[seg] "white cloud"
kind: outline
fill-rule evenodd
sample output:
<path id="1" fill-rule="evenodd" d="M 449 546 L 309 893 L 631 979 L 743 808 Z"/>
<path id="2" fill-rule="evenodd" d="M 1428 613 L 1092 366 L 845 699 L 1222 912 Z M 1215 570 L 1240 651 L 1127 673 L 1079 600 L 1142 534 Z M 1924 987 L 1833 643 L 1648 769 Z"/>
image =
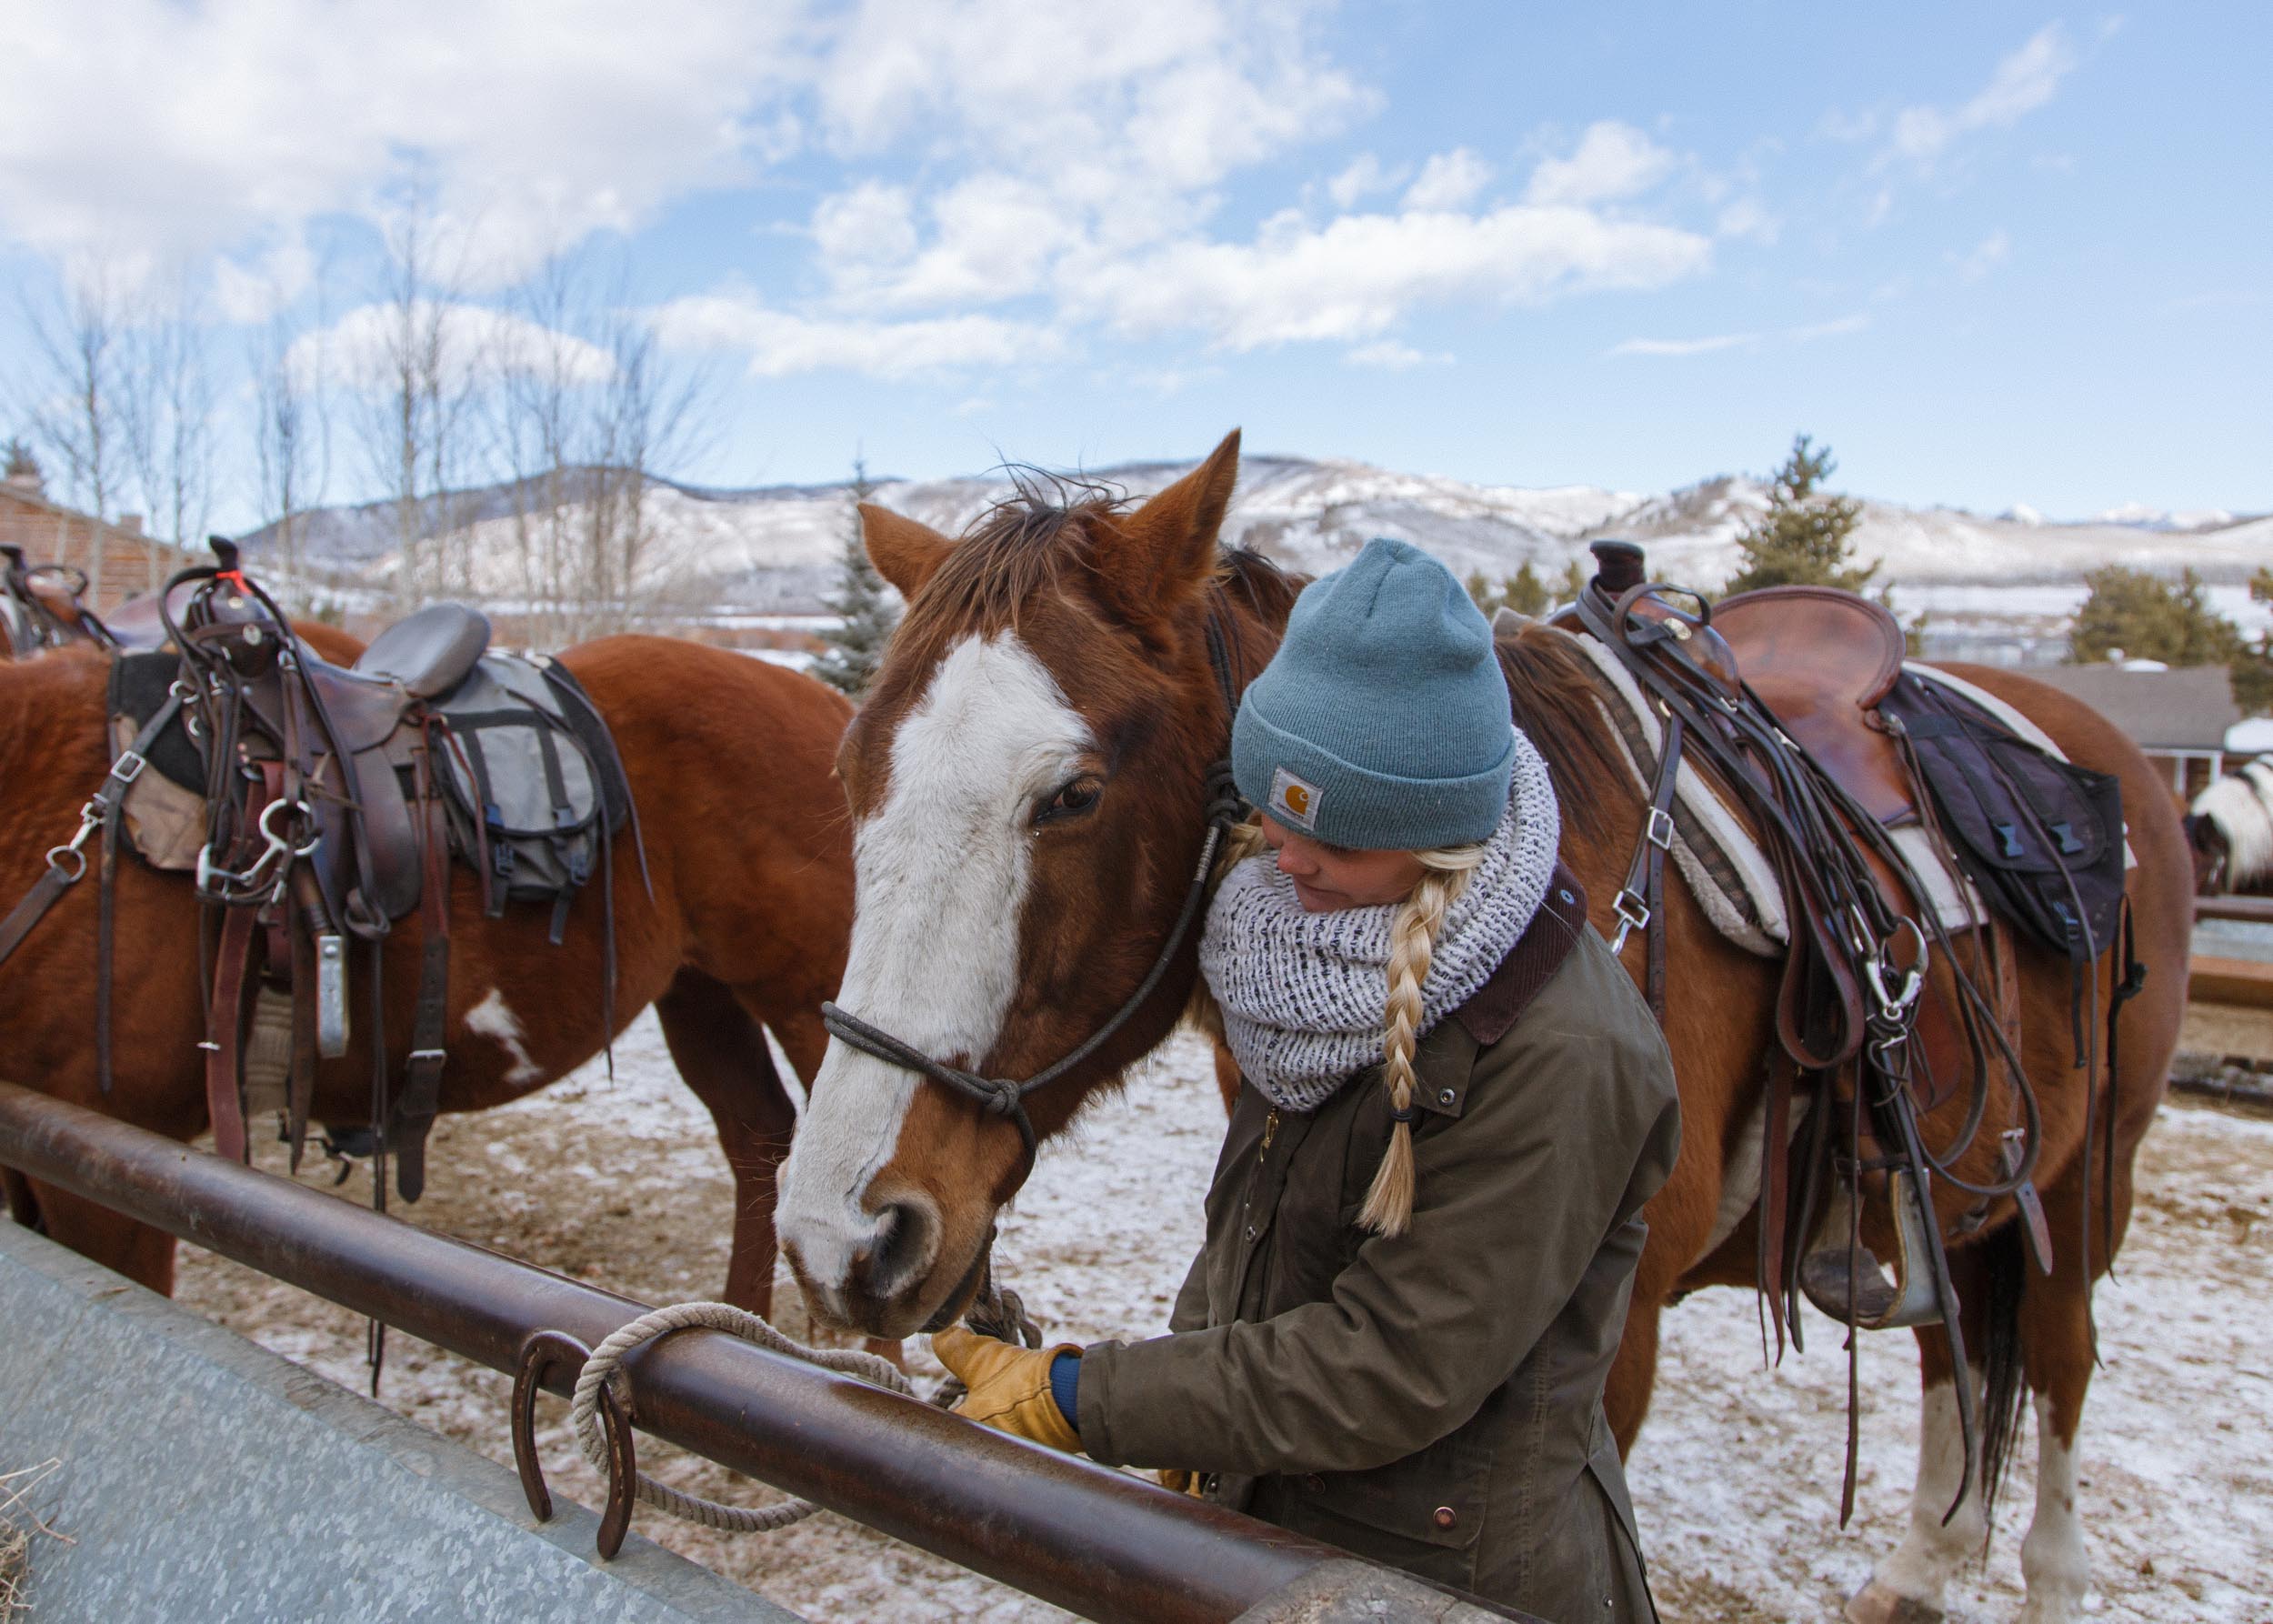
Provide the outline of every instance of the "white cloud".
<path id="1" fill-rule="evenodd" d="M 1494 173 L 1492 167 L 1474 152 L 1465 147 L 1430 156 L 1401 202 L 1407 210 L 1452 210 L 1466 207 L 1491 179 Z"/>
<path id="2" fill-rule="evenodd" d="M 1545 159 L 1537 166 L 1526 193 L 1526 201 L 1534 204 L 1595 204 L 1633 197 L 1657 185 L 1672 169 L 1675 156 L 1632 125 L 1607 119 L 1590 125 L 1570 157 Z"/>
<path id="3" fill-rule="evenodd" d="M 1858 333 L 1871 326 L 1871 318 L 1866 314 L 1855 314 L 1849 316 L 1793 328 L 1787 335 L 1792 341 L 1804 343 Z"/>
<path id="4" fill-rule="evenodd" d="M 2001 229 L 1992 233 L 1974 248 L 1963 256 L 1953 254 L 1948 256 L 1962 280 L 1972 281 L 1980 279 L 2008 257 L 2011 246 L 2009 235 Z"/>
<path id="5" fill-rule="evenodd" d="M 1427 364 L 1432 358 L 1423 352 L 1399 341 L 1384 339 L 1358 346 L 1347 352 L 1344 357 L 1349 364 L 1389 370 L 1407 370 Z"/>
<path id="6" fill-rule="evenodd" d="M 1332 130 L 1374 100 L 1345 73 L 1319 56 L 1308 39 L 1318 0 L 1254 5 L 1226 0 L 1155 0 L 1136 25 L 1116 8 L 1078 5 L 1036 5 L 1029 0 L 859 0 L 826 47 L 816 86 L 821 128 L 838 151 L 858 158 L 917 137 L 948 158 L 1033 179 L 1064 200 L 1147 222 L 1184 220 L 1189 196 L 1242 167 Z"/>
<path id="7" fill-rule="evenodd" d="M 1756 333 L 1736 333 L 1682 339 L 1628 338 L 1613 346 L 1607 353 L 1614 356 L 1630 356 L 1657 357 L 1678 357 L 1712 353 L 1756 345 L 1761 336 Z"/>
<path id="8" fill-rule="evenodd" d="M 1056 356 L 1065 346 L 1052 332 L 1036 326 L 976 315 L 896 322 L 814 317 L 773 308 L 751 295 L 694 296 L 671 301 L 652 314 L 664 342 L 680 348 L 746 351 L 750 376 L 772 377 L 838 367 L 887 378 L 972 366 L 1003 366 Z"/>
<path id="9" fill-rule="evenodd" d="M 1960 136 L 1983 129 L 2009 126 L 2053 99 L 2060 82 L 2078 64 L 2064 26 L 2057 22 L 2047 25 L 1998 64 L 1988 84 L 1970 100 L 1954 108 L 1920 105 L 1903 109 L 1894 119 L 1892 145 L 1886 155 L 1928 168 Z"/>
<path id="10" fill-rule="evenodd" d="M 1369 152 L 1360 155 L 1327 185 L 1327 194 L 1339 209 L 1347 211 L 1367 197 L 1390 189 L 1398 184 L 1407 171 L 1402 165 L 1393 169 L 1385 166 L 1376 155 Z"/>
<path id="11" fill-rule="evenodd" d="M 393 358 L 430 332 L 436 336 L 441 375 L 457 387 L 479 370 L 510 373 L 556 368 L 571 384 L 596 384 L 613 376 L 615 363 L 607 351 L 575 336 L 547 328 L 517 315 L 475 304 L 416 302 L 409 309 L 375 302 L 348 311 L 327 328 L 301 336 L 287 354 L 287 364 L 307 376 L 322 376 L 349 390 L 373 391 L 387 387 Z"/>
<path id="12" fill-rule="evenodd" d="M 853 306 L 931 307 L 997 302 L 1031 293 L 1041 286 L 1053 257 L 1077 240 L 1077 226 L 1039 185 L 1005 175 L 986 172 L 949 186 L 930 203 L 931 242 L 922 246 L 903 190 L 869 185 L 826 200 L 816 214 L 814 232 L 826 269 L 842 302 Z"/>
<path id="13" fill-rule="evenodd" d="M 215 262 L 213 289 L 215 308 L 225 321 L 241 324 L 260 323 L 298 297 L 315 282 L 316 259 L 303 235 L 293 233 L 277 236 L 248 260 L 223 258 Z"/>
<path id="14" fill-rule="evenodd" d="M 1317 227 L 1290 214 L 1269 220 L 1250 244 L 1186 240 L 1147 255 L 1091 263 L 1066 281 L 1068 304 L 1129 333 L 1199 330 L 1225 347 L 1240 350 L 1299 340 L 1361 340 L 1378 336 L 1414 306 L 1462 297 L 1532 302 L 1578 290 L 1656 287 L 1699 272 L 1710 262 L 1710 243 L 1698 235 L 1669 226 L 1611 220 L 1580 208 L 1509 206 L 1478 216 L 1431 213 L 1343 216 Z"/>
<path id="15" fill-rule="evenodd" d="M 484 256 L 507 276 L 548 248 L 596 227 L 632 228 L 687 188 L 745 180 L 791 135 L 776 100 L 795 55 L 792 7 L 656 0 L 635 8 L 590 0 L 347 0 L 318 7 L 230 1 L 110 0 L 97 20 L 82 0 L 36 0 L 10 8 L 8 49 L 0 53 L 0 231 L 44 251 L 145 249 L 170 258 L 202 254 L 332 213 L 370 214 L 379 195 L 416 169 L 431 175 L 443 210 L 476 226 Z"/>
<path id="16" fill-rule="evenodd" d="M 1780 233 L 1780 223 L 1758 199 L 1747 197 L 1731 202 L 1720 210 L 1716 222 L 1716 234 L 1727 237 L 1754 240 L 1766 244 L 1773 244 Z"/>
<path id="17" fill-rule="evenodd" d="M 906 188 L 867 180 L 849 189 L 823 198 L 814 211 L 810 230 L 825 266 L 841 277 L 901 263 L 914 253 L 918 241 L 910 192 Z"/>

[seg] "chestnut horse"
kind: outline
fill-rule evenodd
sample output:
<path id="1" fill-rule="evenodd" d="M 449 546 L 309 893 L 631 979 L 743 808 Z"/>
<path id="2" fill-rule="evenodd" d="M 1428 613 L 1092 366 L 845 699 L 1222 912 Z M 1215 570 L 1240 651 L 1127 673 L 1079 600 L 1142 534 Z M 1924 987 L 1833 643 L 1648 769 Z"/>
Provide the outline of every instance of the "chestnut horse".
<path id="1" fill-rule="evenodd" d="M 736 1187 L 726 1297 L 763 1312 L 771 1299 L 774 1176 L 794 1128 L 794 1108 L 765 1043 L 769 1028 L 802 1077 L 814 1076 L 826 1044 L 817 1008 L 837 988 L 853 909 L 848 827 L 830 764 L 851 706 L 833 690 L 801 675 L 726 651 L 655 637 L 616 637 L 560 655 L 611 727 L 638 809 L 653 897 L 629 838 L 613 843 L 618 1027 L 653 1002 L 680 1075 L 712 1113 Z M 93 883 L 65 896 L 0 972 L 0 1076 L 185 1140 L 207 1127 L 201 1051 L 205 1010 L 198 977 L 200 908 L 189 878 L 126 860 L 118 865 L 115 1089 L 99 1093 L 90 1014 L 97 909 Z M 593 1057 L 603 1046 L 604 912 L 596 885 L 576 900 L 562 945 L 548 943 L 549 911 L 522 905 L 486 917 L 477 877 L 454 863 L 444 1111 L 476 1111 L 529 1094 Z M 28 888 L 110 765 L 105 718 L 107 658 L 75 650 L 0 667 L 0 909 Z M 174 1241 L 70 1194 L 8 1175 L 52 1237 L 163 1292 L 171 1287 Z M 422 945 L 417 916 L 400 921 L 383 947 L 391 1072 L 398 1078 L 406 1055 Z M 355 1124 L 371 1116 L 365 1049 L 319 1068 L 315 1118 Z"/>
<path id="2" fill-rule="evenodd" d="M 1227 753 L 1229 718 L 1208 647 L 1214 639 L 1238 680 L 1254 676 L 1275 648 L 1297 585 L 1251 555 L 1220 553 L 1217 536 L 1237 473 L 1236 433 L 1195 472 L 1142 505 L 1006 506 L 959 543 L 878 507 L 863 508 L 869 556 L 910 605 L 838 759 L 855 819 L 856 920 L 841 1005 L 934 1059 L 993 1078 L 1026 1079 L 1076 1049 L 1136 993 L 1166 944 L 1202 847 L 1208 765 Z M 838 1040 L 830 1045 L 782 1178 L 777 1221 L 785 1253 L 816 1313 L 879 1336 L 901 1336 L 955 1313 L 972 1292 L 995 1218 L 1027 1165 L 1019 1131 L 966 1095 Z M 1661 1308 L 1679 1290 L 1752 1279 L 1753 1244 L 1742 1218 L 1757 1193 L 1759 1117 L 1777 969 L 1723 940 L 1681 887 L 1667 887 L 1673 976 L 1665 1023 L 1684 1105 L 1684 1152 L 1648 1212 L 1649 1235 L 1607 1404 L 1622 1446 L 1631 1443 L 1648 1407 Z M 2045 1100 L 2039 1187 L 2058 1244 L 2055 1272 L 2010 1289 L 2005 1306 L 2040 1420 L 2038 1501 L 2023 1554 L 2032 1619 L 2073 1619 L 2088 1577 L 2075 1504 L 2078 1426 L 2093 1360 L 2081 1238 L 2088 1188 L 2066 962 L 2028 949 L 2023 967 L 2024 1059 Z M 2109 1227 L 2118 1242 L 2131 1204 L 2131 1158 L 2159 1099 L 2183 1003 L 2188 864 L 2173 808 L 2144 759 L 2111 726 L 2066 697 L 2005 673 L 1967 669 L 1965 677 L 2028 711 L 2075 759 L 2121 777 L 2138 865 L 2128 882 L 2149 983 L 2124 1017 Z M 1514 712 L 1558 774 L 1564 850 L 1604 927 L 1641 825 L 1641 797 L 1602 736 L 1590 666 L 1562 633 L 1537 626 L 1501 644 Z M 1951 1373 L 1938 1336 L 1921 1332 L 1926 1421 L 1911 1530 L 1853 1607 L 1866 1619 L 1936 1607 L 1948 1575 L 1987 1534 L 1978 1489 L 1945 1522 L 1964 1464 Z M 1034 1130 L 1046 1139 L 1172 1028 L 1195 982 L 1196 943 L 1187 938 L 1168 956 L 1168 972 L 1105 1044 L 1026 1100 Z M 2015 1279 L 2020 1248 L 2008 1198 L 1952 1256 L 1970 1321 L 1988 1313 L 1988 1278 Z M 1985 1184 L 1998 1138 L 1992 1130 L 1958 1170 Z M 1871 1213 L 1865 1238 L 1891 1255 L 1883 1213 Z M 1925 1118 L 1929 1144 L 1953 1137 L 1948 1112 Z"/>

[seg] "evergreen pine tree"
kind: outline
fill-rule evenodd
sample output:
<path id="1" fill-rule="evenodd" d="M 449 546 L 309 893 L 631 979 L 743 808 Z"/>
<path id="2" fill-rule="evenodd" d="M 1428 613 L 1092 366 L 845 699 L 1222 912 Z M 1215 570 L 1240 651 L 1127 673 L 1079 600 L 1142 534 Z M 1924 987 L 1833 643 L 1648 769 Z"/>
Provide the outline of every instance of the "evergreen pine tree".
<path id="1" fill-rule="evenodd" d="M 43 481 L 43 470 L 29 446 L 19 436 L 8 440 L 0 454 L 0 476 L 11 481 L 28 480 L 36 486 Z"/>
<path id="2" fill-rule="evenodd" d="M 876 488 L 866 475 L 865 461 L 856 457 L 848 494 L 838 591 L 828 602 L 840 623 L 821 635 L 829 647 L 811 669 L 813 675 L 858 700 L 873 679 L 900 612 L 896 597 L 872 564 L 866 551 L 857 506 L 872 496 Z"/>
<path id="3" fill-rule="evenodd" d="M 1858 592 L 1877 575 L 1878 564 L 1858 565 L 1853 559 L 1852 534 L 1859 522 L 1862 504 L 1852 498 L 1824 494 L 1818 487 L 1837 466 L 1829 446 L 1813 447 L 1809 436 L 1797 435 L 1787 461 L 1775 474 L 1769 509 L 1737 539 L 1743 565 L 1723 589 L 1727 595 L 1786 584 L 1819 585 Z"/>
<path id="4" fill-rule="evenodd" d="M 2229 667 L 2235 700 L 2250 716 L 2273 715 L 2273 628 L 2260 632 L 2254 646 L 2242 649 Z M 2254 602 L 2273 602 L 2273 566 L 2260 566 L 2250 578 L 2249 594 Z"/>
<path id="5" fill-rule="evenodd" d="M 1471 573 L 1466 583 L 1467 591 L 1481 611 L 1488 617 L 1505 606 L 1526 617 L 1537 617 L 1550 603 L 1549 592 L 1531 562 L 1527 560 L 1514 576 L 1502 576 L 1499 586 L 1494 589 L 1481 568 Z"/>
<path id="6" fill-rule="evenodd" d="M 2248 652 L 2237 627 L 2210 609 L 2201 581 L 2188 569 L 2175 586 L 2146 572 L 2109 565 L 2086 574 L 2088 593 L 2071 627 L 2068 657 L 2070 663 L 2093 663 L 2117 657 L 2156 660 L 2173 667 L 2236 663 Z"/>

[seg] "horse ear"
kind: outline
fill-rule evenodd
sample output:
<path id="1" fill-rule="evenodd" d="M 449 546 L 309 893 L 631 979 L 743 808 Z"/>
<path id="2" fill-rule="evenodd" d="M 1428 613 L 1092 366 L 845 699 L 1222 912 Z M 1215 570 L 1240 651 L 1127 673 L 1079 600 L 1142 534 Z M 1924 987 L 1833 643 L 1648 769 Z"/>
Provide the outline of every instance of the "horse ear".
<path id="1" fill-rule="evenodd" d="M 1099 559 L 1101 576 L 1124 607 L 1138 621 L 1157 618 L 1200 589 L 1216 570 L 1219 533 L 1237 475 L 1241 434 L 1235 428 L 1197 468 L 1157 494 L 1119 523 L 1117 541 L 1108 556 Z"/>
<path id="2" fill-rule="evenodd" d="M 954 543 L 927 526 L 873 503 L 858 504 L 866 551 L 876 569 L 906 600 L 912 600 L 945 559 Z"/>

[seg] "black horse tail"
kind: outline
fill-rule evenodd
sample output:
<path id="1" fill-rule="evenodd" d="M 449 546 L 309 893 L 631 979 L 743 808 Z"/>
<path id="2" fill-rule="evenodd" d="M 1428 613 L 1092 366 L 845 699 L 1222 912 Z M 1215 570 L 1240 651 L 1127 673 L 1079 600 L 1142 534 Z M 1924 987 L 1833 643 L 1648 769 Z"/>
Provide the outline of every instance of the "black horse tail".
<path id="1" fill-rule="evenodd" d="M 1984 1429 L 1981 1488 L 1986 1518 L 1993 1529 L 1997 1498 L 2010 1459 L 2026 1393 L 2019 1315 L 2028 1267 L 2019 1219 L 2017 1216 L 1978 1243 L 1986 1273 L 1986 1320 L 1983 1349 L 1984 1378 L 1981 1415 Z"/>

